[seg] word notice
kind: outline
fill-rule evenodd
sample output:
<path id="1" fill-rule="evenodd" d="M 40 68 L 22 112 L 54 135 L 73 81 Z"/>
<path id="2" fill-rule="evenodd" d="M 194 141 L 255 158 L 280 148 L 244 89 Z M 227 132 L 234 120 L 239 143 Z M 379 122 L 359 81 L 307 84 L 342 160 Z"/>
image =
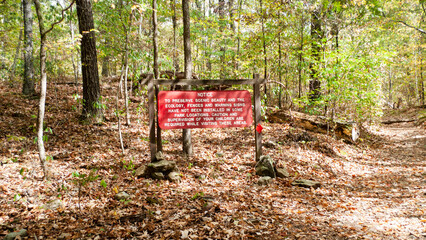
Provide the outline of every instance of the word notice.
<path id="1" fill-rule="evenodd" d="M 214 128 L 237 127 L 246 127 L 251 126 L 253 120 L 251 102 L 251 94 L 247 91 L 160 91 L 158 95 L 158 118 L 160 129 L 178 129 L 201 128 Z"/>

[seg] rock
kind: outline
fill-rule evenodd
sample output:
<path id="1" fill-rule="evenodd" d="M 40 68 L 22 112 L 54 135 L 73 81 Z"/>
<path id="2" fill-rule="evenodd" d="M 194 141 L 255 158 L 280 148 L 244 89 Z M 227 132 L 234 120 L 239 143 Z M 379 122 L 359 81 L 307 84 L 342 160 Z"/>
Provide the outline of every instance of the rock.
<path id="1" fill-rule="evenodd" d="M 164 160 L 164 157 L 161 151 L 160 151 L 156 153 L 154 160 L 154 162 L 156 162 Z"/>
<path id="2" fill-rule="evenodd" d="M 57 199 L 55 200 L 50 201 L 41 207 L 44 209 L 49 210 L 55 210 L 62 207 L 63 205 L 61 201 L 62 200 Z"/>
<path id="3" fill-rule="evenodd" d="M 168 172 L 174 170 L 176 167 L 176 163 L 172 161 L 162 160 L 161 161 L 149 163 L 148 166 L 149 170 L 153 172 Z"/>
<path id="4" fill-rule="evenodd" d="M 147 203 L 152 204 L 161 204 L 161 200 L 154 197 L 147 197 L 146 200 Z"/>
<path id="5" fill-rule="evenodd" d="M 71 238 L 71 234 L 69 233 L 62 233 L 58 238 L 58 240 L 63 240 L 70 239 Z"/>
<path id="6" fill-rule="evenodd" d="M 265 146 L 267 148 L 275 148 L 277 144 L 274 142 L 270 140 L 265 142 L 264 141 L 263 146 Z"/>
<path id="7" fill-rule="evenodd" d="M 287 170 L 286 168 L 276 168 L 276 176 L 280 178 L 286 178 L 290 177 L 290 175 Z"/>
<path id="8" fill-rule="evenodd" d="M 171 171 L 173 172 L 171 172 L 167 175 L 167 179 L 172 182 L 180 182 L 181 178 L 180 174 L 177 172 Z"/>
<path id="9" fill-rule="evenodd" d="M 257 183 L 259 185 L 267 185 L 271 182 L 272 178 L 268 176 L 264 176 L 260 178 L 259 179 Z"/>
<path id="10" fill-rule="evenodd" d="M 161 172 L 153 172 L 151 175 L 152 178 L 155 179 L 160 180 L 164 180 L 165 178 L 164 174 Z"/>
<path id="11" fill-rule="evenodd" d="M 7 234 L 4 238 L 4 240 L 13 240 L 17 237 L 19 237 L 17 236 L 23 237 L 27 236 L 27 230 L 25 229 L 23 229 L 18 232 L 14 232 Z"/>
<path id="12" fill-rule="evenodd" d="M 270 157 L 268 156 L 261 156 L 259 161 L 257 163 L 255 168 L 256 172 L 257 175 L 262 176 L 268 176 L 272 178 L 275 178 L 276 176 L 274 168 L 274 163 Z"/>
<path id="13" fill-rule="evenodd" d="M 130 198 L 130 195 L 127 193 L 123 191 L 124 192 L 120 192 L 115 195 L 115 199 L 120 200 L 118 201 L 125 200 L 126 200 Z"/>
<path id="14" fill-rule="evenodd" d="M 299 179 L 294 181 L 291 183 L 293 186 L 296 186 L 310 188 L 310 187 L 317 188 L 321 186 L 321 183 L 319 182 L 308 180 L 303 179 Z"/>
<path id="15" fill-rule="evenodd" d="M 149 176 L 149 172 L 147 167 L 146 165 L 142 165 L 142 166 L 136 169 L 135 174 L 136 177 L 145 177 Z"/>
<path id="16" fill-rule="evenodd" d="M 222 157 L 225 155 L 221 152 L 217 152 L 216 155 L 216 157 Z"/>

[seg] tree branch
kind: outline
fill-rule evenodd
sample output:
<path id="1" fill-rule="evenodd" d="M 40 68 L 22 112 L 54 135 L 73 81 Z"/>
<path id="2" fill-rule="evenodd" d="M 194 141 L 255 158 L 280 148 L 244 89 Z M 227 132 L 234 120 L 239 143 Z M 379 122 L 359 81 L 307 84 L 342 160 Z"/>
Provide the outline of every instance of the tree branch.
<path id="1" fill-rule="evenodd" d="M 62 15 L 61 19 L 56 22 L 53 23 L 50 28 L 43 33 L 43 35 L 45 35 L 49 33 L 51 31 L 52 31 L 55 26 L 56 25 L 60 23 L 64 20 L 65 16 L 64 15 L 65 12 L 70 9 L 75 2 L 75 0 L 73 0 L 67 8 L 61 10 L 61 17 Z"/>
<path id="2" fill-rule="evenodd" d="M 401 23 L 406 26 L 410 28 L 412 28 L 418 31 L 423 34 L 426 34 L 426 31 L 420 28 L 410 25 L 403 21 L 399 20 L 400 21 L 394 21 L 400 23 Z"/>

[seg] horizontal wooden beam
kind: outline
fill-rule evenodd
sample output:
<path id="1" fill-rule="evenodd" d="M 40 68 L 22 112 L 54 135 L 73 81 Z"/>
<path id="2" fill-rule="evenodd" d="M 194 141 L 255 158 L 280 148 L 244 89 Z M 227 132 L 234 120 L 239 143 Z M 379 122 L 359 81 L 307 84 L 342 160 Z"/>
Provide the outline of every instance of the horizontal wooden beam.
<path id="1" fill-rule="evenodd" d="M 243 85 L 250 85 L 255 84 L 257 80 L 259 84 L 263 84 L 265 83 L 265 79 L 257 79 L 259 80 L 253 79 L 222 79 L 218 80 L 208 79 L 180 79 L 176 80 L 168 79 L 154 79 L 152 80 L 154 85 L 171 85 L 169 86 L 178 85 L 183 85 L 181 86 L 190 85 Z M 148 77 L 145 81 L 145 78 L 140 84 L 144 85 L 148 84 Z"/>

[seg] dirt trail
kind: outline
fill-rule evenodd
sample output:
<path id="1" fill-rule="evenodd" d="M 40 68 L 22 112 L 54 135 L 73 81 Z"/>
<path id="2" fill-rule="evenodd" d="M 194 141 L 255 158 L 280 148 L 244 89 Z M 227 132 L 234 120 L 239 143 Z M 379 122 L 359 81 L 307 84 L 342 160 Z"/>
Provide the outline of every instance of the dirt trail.
<path id="1" fill-rule="evenodd" d="M 355 158 L 353 162 L 357 168 L 363 170 L 359 176 L 354 176 L 353 181 L 349 186 L 350 190 L 345 201 L 353 206 L 353 211 L 345 211 L 337 215 L 336 220 L 344 226 L 348 226 L 360 231 L 359 237 L 366 238 L 370 237 L 374 239 L 375 237 L 390 239 L 397 237 L 401 239 L 426 239 L 426 227 L 425 222 L 426 214 L 426 132 L 424 128 L 415 126 L 411 123 L 392 124 L 379 128 L 376 133 L 384 138 L 381 147 L 371 151 L 372 157 L 370 162 L 365 158 Z"/>

